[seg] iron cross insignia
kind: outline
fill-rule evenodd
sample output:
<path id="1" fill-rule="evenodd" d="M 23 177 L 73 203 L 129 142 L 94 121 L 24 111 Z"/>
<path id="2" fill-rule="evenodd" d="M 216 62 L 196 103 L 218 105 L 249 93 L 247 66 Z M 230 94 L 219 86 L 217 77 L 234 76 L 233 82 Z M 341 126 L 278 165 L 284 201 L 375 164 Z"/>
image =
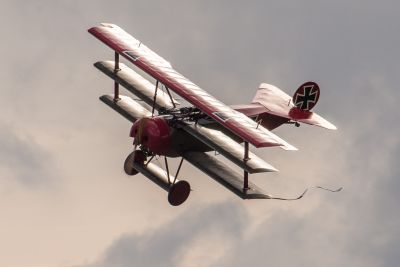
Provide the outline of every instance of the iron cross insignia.
<path id="1" fill-rule="evenodd" d="M 303 86 L 303 94 L 299 92 L 296 96 L 295 103 L 296 107 L 297 107 L 304 110 L 308 110 L 312 108 L 316 103 L 318 94 L 318 92 L 314 87 L 314 85 L 307 85 Z"/>

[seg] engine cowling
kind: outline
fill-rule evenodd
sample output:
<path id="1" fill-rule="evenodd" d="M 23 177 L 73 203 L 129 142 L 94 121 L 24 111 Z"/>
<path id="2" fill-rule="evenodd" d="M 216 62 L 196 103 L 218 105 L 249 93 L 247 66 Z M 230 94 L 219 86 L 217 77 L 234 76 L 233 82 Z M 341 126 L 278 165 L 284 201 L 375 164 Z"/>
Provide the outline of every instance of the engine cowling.
<path id="1" fill-rule="evenodd" d="M 154 117 L 150 118 L 143 118 L 135 122 L 132 126 L 130 134 L 131 137 L 135 138 L 134 144 L 141 145 L 145 148 L 154 153 L 160 155 L 166 155 L 171 149 L 172 140 L 171 135 L 172 130 L 168 123 L 164 118 L 160 117 Z"/>

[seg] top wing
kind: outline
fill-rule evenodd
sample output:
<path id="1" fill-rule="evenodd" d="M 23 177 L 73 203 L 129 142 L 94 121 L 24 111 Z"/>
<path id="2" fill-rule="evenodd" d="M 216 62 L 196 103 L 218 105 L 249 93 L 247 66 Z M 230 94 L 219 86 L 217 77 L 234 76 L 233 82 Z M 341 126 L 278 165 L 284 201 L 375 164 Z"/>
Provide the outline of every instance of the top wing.
<path id="1" fill-rule="evenodd" d="M 287 150 L 296 150 L 296 148 L 255 122 L 243 114 L 227 106 L 220 101 L 216 99 L 198 86 L 173 69 L 170 63 L 155 53 L 136 39 L 117 26 L 112 24 L 102 24 L 102 26 L 90 28 L 89 32 L 141 69 L 168 87 L 176 93 L 208 115 L 241 138 L 257 147 L 279 146 Z"/>
<path id="2" fill-rule="evenodd" d="M 252 102 L 252 103 L 256 104 L 260 104 L 268 110 L 267 113 L 296 121 L 318 126 L 329 129 L 333 130 L 337 129 L 336 126 L 331 123 L 317 114 L 313 112 L 297 108 L 294 104 L 291 97 L 287 94 L 278 88 L 270 84 L 262 83 L 259 88 Z"/>

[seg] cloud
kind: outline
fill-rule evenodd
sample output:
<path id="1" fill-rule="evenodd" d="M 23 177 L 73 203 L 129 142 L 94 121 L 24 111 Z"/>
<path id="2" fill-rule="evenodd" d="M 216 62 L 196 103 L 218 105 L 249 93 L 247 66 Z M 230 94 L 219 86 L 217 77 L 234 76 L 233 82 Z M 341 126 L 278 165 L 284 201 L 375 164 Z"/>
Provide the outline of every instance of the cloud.
<path id="1" fill-rule="evenodd" d="M 30 186 L 44 185 L 51 182 L 51 178 L 52 161 L 48 154 L 36 143 L 34 137 L 21 133 L 8 124 L 0 122 L 1 123 L 0 134 L 0 169 L 3 174 L 1 175 L 0 179 L 4 181 L 11 182 L 15 180 L 23 185 Z"/>
<path id="2" fill-rule="evenodd" d="M 397 208 L 399 201 L 399 133 L 397 104 L 400 66 L 396 56 L 400 41 L 397 28 L 399 3 L 395 1 L 337 1 L 328 3 L 315 1 L 216 1 L 117 1 L 40 1 L 5 1 L 0 11 L 3 23 L 1 49 L 5 51 L 0 73 L 2 84 L 0 124 L 0 178 L 4 189 L 20 187 L 17 193 L 2 195 L 2 213 L 6 220 L 1 220 L 0 225 L 7 233 L 0 243 L 0 250 L 5 251 L 0 266 L 68 266 L 88 260 L 91 266 L 217 266 L 264 265 L 327 266 L 396 266 L 398 261 L 400 218 Z M 118 24 L 168 60 L 183 74 L 225 103 L 245 103 L 251 100 L 260 82 L 269 82 L 291 93 L 305 80 L 312 79 L 321 84 L 322 94 L 316 111 L 340 127 L 336 133 L 305 126 L 297 130 L 287 127 L 278 128 L 277 134 L 302 150 L 295 153 L 270 149 L 256 151 L 282 171 L 278 174 L 259 175 L 251 179 L 271 193 L 293 195 L 308 185 L 345 185 L 344 191 L 336 195 L 310 192 L 303 200 L 290 204 L 279 202 L 241 201 L 211 181 L 204 186 L 205 176 L 184 165 L 182 176 L 193 178 L 190 182 L 199 189 L 180 211 L 166 206 L 165 194 L 143 177 L 124 179 L 121 168 L 124 157 L 131 148 L 131 141 L 127 136 L 130 124 L 97 101 L 98 95 L 112 91 L 112 83 L 91 66 L 94 61 L 113 58 L 113 52 L 86 33 L 87 28 L 104 21 Z M 54 176 L 62 180 L 61 187 L 32 194 L 31 186 L 48 185 Z M 233 203 L 218 204 L 214 199 L 232 199 Z M 55 164 L 61 166 L 60 170 L 53 169 Z M 113 245 L 100 254 L 114 240 Z"/>
<path id="3" fill-rule="evenodd" d="M 197 207 L 155 230 L 140 234 L 125 234 L 113 243 L 105 253 L 100 261 L 92 264 L 81 266 L 82 267 L 106 267 L 145 266 L 209 266 L 226 252 L 223 247 L 229 248 L 231 243 L 241 237 L 247 215 L 243 209 L 231 203 L 225 203 L 206 207 Z M 200 262 L 191 262 L 191 260 L 195 260 Z M 199 255 L 206 258 L 199 257 Z"/>
<path id="4" fill-rule="evenodd" d="M 106 251 L 101 260 L 88 266 L 93 267 L 129 266 L 133 265 L 146 266 L 198 266 L 217 250 L 216 256 L 202 266 L 245 266 L 251 263 L 252 266 L 339 266 L 344 265 L 366 267 L 371 266 L 396 266 L 399 259 L 397 249 L 400 239 L 400 219 L 397 212 L 400 196 L 397 191 L 400 187 L 399 172 L 396 161 L 400 155 L 399 139 L 390 131 L 385 129 L 390 126 L 385 112 L 375 107 L 364 111 L 364 116 L 359 118 L 358 127 L 350 127 L 351 123 L 343 125 L 335 142 L 323 145 L 324 139 L 316 136 L 317 144 L 324 148 L 312 154 L 311 159 L 315 162 L 314 175 L 310 175 L 310 181 L 315 183 L 318 175 L 324 176 L 326 182 L 335 182 L 346 185 L 344 191 L 338 194 L 331 194 L 320 191 L 311 192 L 302 200 L 297 202 L 288 208 L 287 204 L 266 201 L 262 206 L 259 201 L 211 205 L 206 208 L 188 209 L 185 214 L 155 230 L 139 234 L 127 234 L 118 240 Z M 393 90 L 385 80 L 372 78 L 357 85 L 352 93 L 356 95 L 360 92 L 367 92 L 372 99 L 389 98 L 385 101 L 387 110 L 392 108 L 396 105 L 384 91 L 378 89 L 384 83 L 389 91 Z M 296 166 L 307 164 L 308 159 L 299 158 L 292 166 L 292 173 L 297 173 Z M 250 216 L 247 209 L 253 210 L 257 215 Z M 377 129 L 384 129 L 378 134 L 371 134 Z M 334 169 L 326 163 L 327 162 L 336 164 Z M 287 164 L 287 160 L 283 159 L 282 164 Z M 254 224 L 255 217 L 258 223 Z M 325 151 L 325 157 L 321 158 Z"/>

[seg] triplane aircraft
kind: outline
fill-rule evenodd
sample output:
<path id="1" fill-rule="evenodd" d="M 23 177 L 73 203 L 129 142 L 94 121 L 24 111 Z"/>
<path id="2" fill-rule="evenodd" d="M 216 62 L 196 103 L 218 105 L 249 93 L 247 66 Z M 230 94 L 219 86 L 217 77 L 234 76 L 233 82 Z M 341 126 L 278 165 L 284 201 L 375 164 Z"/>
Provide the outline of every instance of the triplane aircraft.
<path id="1" fill-rule="evenodd" d="M 93 65 L 114 80 L 114 94 L 100 96 L 100 100 L 133 123 L 129 135 L 134 138 L 134 151 L 125 159 L 124 170 L 129 175 L 142 174 L 167 191 L 169 204 L 176 206 L 182 204 L 188 197 L 191 191 L 189 182 L 177 179 L 184 159 L 243 199 L 270 199 L 293 200 L 301 198 L 306 191 L 297 198 L 291 199 L 273 197 L 265 193 L 248 179 L 249 173 L 274 172 L 278 170 L 248 150 L 250 143 L 257 148 L 278 146 L 286 150 L 298 150 L 270 131 L 284 124 L 293 124 L 298 127 L 302 123 L 320 126 L 329 129 L 336 129 L 335 126 L 311 110 L 318 101 L 320 94 L 319 86 L 314 82 L 306 82 L 299 87 L 292 97 L 274 86 L 266 83 L 261 84 L 251 104 L 228 106 L 219 101 L 175 70 L 170 63 L 116 25 L 104 23 L 87 31 L 114 50 L 116 61 L 99 61 Z M 156 80 L 152 83 L 124 64 L 119 62 L 120 55 Z M 241 174 L 208 152 L 213 151 L 224 156 L 244 171 Z M 170 173 L 167 157 L 181 157 L 175 176 Z M 140 103 L 127 96 L 119 95 L 119 84 L 142 100 L 147 106 Z M 153 158 L 164 156 L 165 170 L 152 163 Z M 171 91 L 187 101 L 190 106 L 182 106 L 173 96 Z"/>

